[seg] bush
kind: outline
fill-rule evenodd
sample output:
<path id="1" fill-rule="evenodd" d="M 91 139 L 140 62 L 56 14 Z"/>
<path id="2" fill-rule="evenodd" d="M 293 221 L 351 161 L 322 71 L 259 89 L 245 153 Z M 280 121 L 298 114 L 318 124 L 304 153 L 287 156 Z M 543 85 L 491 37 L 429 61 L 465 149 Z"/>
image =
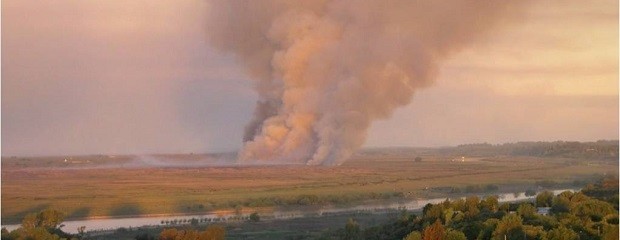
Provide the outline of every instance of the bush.
<path id="1" fill-rule="evenodd" d="M 249 220 L 253 222 L 257 222 L 260 221 L 260 217 L 258 213 L 256 212 L 255 212 L 251 214 L 250 213 Z"/>

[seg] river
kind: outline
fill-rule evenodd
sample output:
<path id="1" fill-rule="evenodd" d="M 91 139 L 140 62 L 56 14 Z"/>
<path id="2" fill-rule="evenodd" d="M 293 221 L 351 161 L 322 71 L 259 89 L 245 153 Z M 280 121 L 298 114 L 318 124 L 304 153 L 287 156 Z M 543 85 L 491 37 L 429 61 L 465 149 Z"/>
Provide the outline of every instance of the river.
<path id="1" fill-rule="evenodd" d="M 156 216 L 141 217 L 119 218 L 97 218 L 80 220 L 64 221 L 61 228 L 63 231 L 74 234 L 78 232 L 79 227 L 84 226 L 87 232 L 91 231 L 110 230 L 121 228 L 132 228 L 148 226 L 164 226 L 166 221 L 171 222 L 177 220 L 186 221 L 177 224 L 190 224 L 190 219 L 205 220 L 209 220 L 210 222 L 235 221 L 242 217 L 248 217 L 248 213 L 239 215 L 234 213 L 212 213 L 196 215 Z M 435 204 L 443 202 L 447 198 L 428 199 L 412 200 L 401 203 L 379 204 L 364 204 L 352 207 L 346 207 L 342 208 L 334 207 L 326 207 L 315 210 L 307 210 L 301 211 L 297 210 L 283 211 L 275 211 L 270 214 L 265 215 L 261 214 L 261 218 L 268 219 L 283 219 L 298 218 L 350 212 L 372 212 L 376 213 L 386 211 L 402 209 L 406 209 L 410 211 L 420 210 L 428 203 Z M 496 194 L 499 198 L 499 202 L 510 202 L 532 200 L 536 196 L 525 196 L 524 192 L 518 193 L 510 193 Z M 9 231 L 19 228 L 19 224 L 1 225 Z M 556 195 L 564 191 L 578 191 L 578 189 L 560 189 L 551 191 Z"/>

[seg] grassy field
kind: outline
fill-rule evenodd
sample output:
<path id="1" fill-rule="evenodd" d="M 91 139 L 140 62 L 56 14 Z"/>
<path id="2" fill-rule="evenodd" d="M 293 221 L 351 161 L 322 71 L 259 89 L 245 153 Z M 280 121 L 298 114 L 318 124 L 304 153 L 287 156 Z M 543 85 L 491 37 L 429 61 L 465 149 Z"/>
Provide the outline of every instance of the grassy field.
<path id="1" fill-rule="evenodd" d="M 450 188 L 457 188 L 465 191 L 475 185 L 483 188 L 491 184 L 498 186 L 494 191 L 522 191 L 542 184 L 569 183 L 611 173 L 617 174 L 618 161 L 553 158 L 502 156 L 479 157 L 444 154 L 431 151 L 404 152 L 387 151 L 381 153 L 359 154 L 341 166 L 335 167 L 307 166 L 228 166 L 210 167 L 197 164 L 190 167 L 175 167 L 174 163 L 163 167 L 133 164 L 132 156 L 110 156 L 66 157 L 25 158 L 7 157 L 2 159 L 2 224 L 18 223 L 26 214 L 48 208 L 53 208 L 65 212 L 69 219 L 133 215 L 194 213 L 221 210 L 266 211 L 278 207 L 325 204 L 352 204 L 369 200 L 406 199 L 442 197 L 455 191 Z M 199 159 L 201 155 L 165 155 L 158 158 L 187 163 Z M 422 162 L 413 162 L 416 156 L 422 156 Z"/>

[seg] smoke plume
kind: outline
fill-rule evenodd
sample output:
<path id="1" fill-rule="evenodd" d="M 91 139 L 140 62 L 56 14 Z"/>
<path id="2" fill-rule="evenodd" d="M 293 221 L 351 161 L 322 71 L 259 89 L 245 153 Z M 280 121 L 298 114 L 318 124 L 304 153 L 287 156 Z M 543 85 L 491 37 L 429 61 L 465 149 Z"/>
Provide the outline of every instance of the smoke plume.
<path id="1" fill-rule="evenodd" d="M 364 144 L 368 129 L 373 120 L 388 118 L 396 108 L 408 104 L 416 90 L 431 85 L 438 72 L 438 64 L 452 54 L 478 39 L 494 26 L 516 16 L 522 1 L 488 0 L 481 1 L 467 0 L 444 1 L 424 0 L 392 0 L 384 1 L 338 0 L 295 1 L 287 0 L 215 0 L 210 2 L 210 42 L 219 49 L 234 54 L 254 80 L 258 98 L 254 118 L 246 128 L 244 147 L 239 152 L 240 162 L 260 161 L 333 165 L 339 165 Z"/>

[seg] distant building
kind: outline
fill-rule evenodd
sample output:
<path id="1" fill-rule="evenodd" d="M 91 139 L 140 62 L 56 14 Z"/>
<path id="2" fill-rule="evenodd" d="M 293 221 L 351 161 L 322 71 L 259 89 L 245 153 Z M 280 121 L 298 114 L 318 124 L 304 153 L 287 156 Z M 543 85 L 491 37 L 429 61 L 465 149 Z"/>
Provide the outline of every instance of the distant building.
<path id="1" fill-rule="evenodd" d="M 539 207 L 538 206 L 537 211 L 538 214 L 546 216 L 549 215 L 550 209 L 550 207 Z"/>

